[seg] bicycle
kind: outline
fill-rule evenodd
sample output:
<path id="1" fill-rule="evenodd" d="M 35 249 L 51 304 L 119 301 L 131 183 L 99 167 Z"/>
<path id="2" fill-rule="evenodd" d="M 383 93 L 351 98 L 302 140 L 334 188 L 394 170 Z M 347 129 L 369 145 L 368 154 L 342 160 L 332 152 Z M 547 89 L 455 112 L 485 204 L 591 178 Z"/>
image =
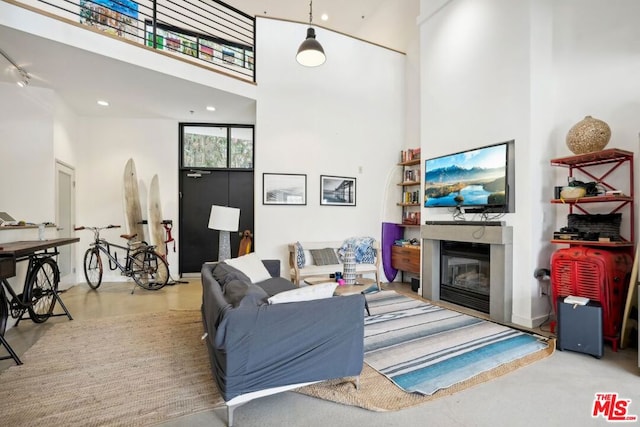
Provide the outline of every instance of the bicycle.
<path id="1" fill-rule="evenodd" d="M 17 326 L 27 312 L 33 323 L 42 323 L 54 316 L 67 316 L 70 320 L 74 320 L 60 297 L 58 289 L 60 278 L 60 273 L 56 260 L 59 253 L 55 247 L 76 242 L 78 239 L 63 238 L 39 242 L 23 241 L 3 244 L 0 260 L 0 344 L 8 350 L 9 356 L 0 357 L 0 361 L 12 357 L 18 365 L 23 364 L 4 338 L 4 333 L 6 329 L 9 315 L 17 320 L 15 325 Z M 28 260 L 28 264 L 22 293 L 18 295 L 6 280 L 16 275 L 16 262 Z M 65 313 L 53 314 L 56 303 L 59 303 Z"/>
<path id="2" fill-rule="evenodd" d="M 75 231 L 90 230 L 94 232 L 94 239 L 84 256 L 84 274 L 88 285 L 95 290 L 101 285 L 103 274 L 103 265 L 101 253 L 109 259 L 109 267 L 111 271 L 118 269 L 126 276 L 132 278 L 137 285 L 147 290 L 158 290 L 165 286 L 169 279 L 169 269 L 166 260 L 155 251 L 155 246 L 139 241 L 132 241 L 137 235 L 120 235 L 127 240 L 127 246 L 111 243 L 100 236 L 100 231 L 105 229 L 120 228 L 120 225 L 110 225 L 103 227 L 87 227 L 83 226 L 74 228 Z M 111 249 L 116 248 L 126 251 L 124 264 L 118 260 L 117 253 Z M 135 292 L 133 288 L 131 293 Z"/>

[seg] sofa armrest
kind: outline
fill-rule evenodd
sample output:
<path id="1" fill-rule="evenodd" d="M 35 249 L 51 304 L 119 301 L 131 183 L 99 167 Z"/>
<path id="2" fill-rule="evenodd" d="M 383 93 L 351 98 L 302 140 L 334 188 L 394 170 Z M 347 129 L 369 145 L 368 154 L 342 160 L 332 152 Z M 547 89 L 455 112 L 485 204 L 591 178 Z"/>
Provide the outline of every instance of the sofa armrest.
<path id="1" fill-rule="evenodd" d="M 296 286 L 300 287 L 300 281 L 301 277 L 300 270 L 297 263 L 298 255 L 298 246 L 296 243 L 288 244 L 289 262 L 290 272 L 292 268 L 294 270 L 294 274 L 290 275 L 290 279 Z"/>

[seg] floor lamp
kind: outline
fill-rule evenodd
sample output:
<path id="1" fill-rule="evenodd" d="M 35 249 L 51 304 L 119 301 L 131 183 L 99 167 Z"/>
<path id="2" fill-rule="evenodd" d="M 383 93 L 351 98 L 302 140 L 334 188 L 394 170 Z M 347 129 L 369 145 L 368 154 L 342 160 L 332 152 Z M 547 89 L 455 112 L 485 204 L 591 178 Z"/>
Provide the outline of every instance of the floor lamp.
<path id="1" fill-rule="evenodd" d="M 238 232 L 240 209 L 231 207 L 212 205 L 208 226 L 209 229 L 218 230 L 219 232 L 219 246 L 218 261 L 223 261 L 231 257 L 230 231 Z"/>

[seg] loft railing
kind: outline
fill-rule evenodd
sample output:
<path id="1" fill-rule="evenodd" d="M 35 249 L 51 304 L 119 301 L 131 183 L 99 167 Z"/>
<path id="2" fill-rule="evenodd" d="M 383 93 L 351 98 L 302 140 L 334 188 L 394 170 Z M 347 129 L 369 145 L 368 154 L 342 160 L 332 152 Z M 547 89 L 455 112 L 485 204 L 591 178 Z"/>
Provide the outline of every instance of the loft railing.
<path id="1" fill-rule="evenodd" d="M 68 0 L 17 0 L 16 4 L 23 4 L 93 28 L 129 41 L 141 44 L 246 80 L 255 81 L 255 19 L 225 3 L 217 0 Z"/>

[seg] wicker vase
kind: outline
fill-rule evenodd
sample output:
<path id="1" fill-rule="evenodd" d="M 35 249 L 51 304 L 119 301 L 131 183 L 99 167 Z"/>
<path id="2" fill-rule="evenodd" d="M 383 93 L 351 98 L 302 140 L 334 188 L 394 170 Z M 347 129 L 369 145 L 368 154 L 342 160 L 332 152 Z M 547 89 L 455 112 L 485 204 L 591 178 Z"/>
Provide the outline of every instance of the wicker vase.
<path id="1" fill-rule="evenodd" d="M 356 268 L 355 253 L 352 245 L 348 245 L 344 255 L 343 264 L 343 278 L 346 285 L 354 285 L 356 282 Z"/>
<path id="2" fill-rule="evenodd" d="M 583 154 L 602 150 L 608 143 L 611 136 L 611 130 L 607 123 L 603 121 L 587 115 L 584 119 L 574 125 L 569 131 L 566 137 L 566 143 L 569 149 L 575 154 Z"/>

